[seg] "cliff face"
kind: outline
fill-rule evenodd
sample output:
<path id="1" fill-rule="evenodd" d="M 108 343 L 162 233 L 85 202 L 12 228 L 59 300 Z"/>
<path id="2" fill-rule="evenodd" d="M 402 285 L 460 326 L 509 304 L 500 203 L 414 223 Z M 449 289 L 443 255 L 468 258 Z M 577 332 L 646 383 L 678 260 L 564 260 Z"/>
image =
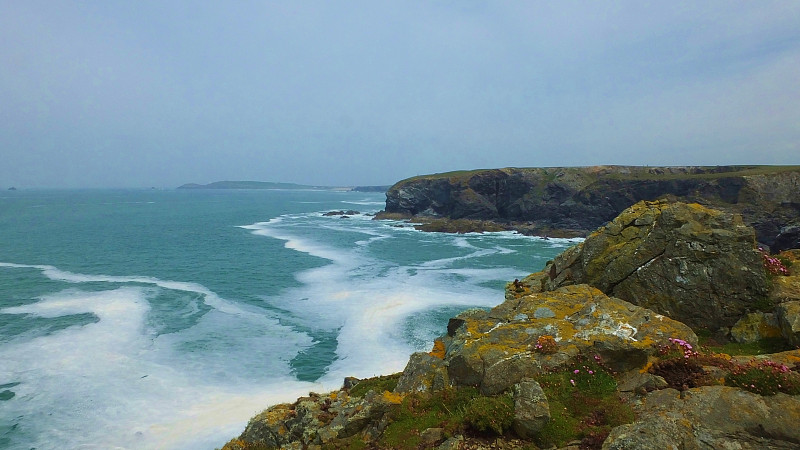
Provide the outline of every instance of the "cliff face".
<path id="1" fill-rule="evenodd" d="M 411 178 L 397 183 L 387 191 L 386 212 L 413 215 L 529 223 L 540 227 L 586 231 L 592 230 L 611 220 L 626 208 L 642 200 L 653 200 L 664 197 L 687 202 L 693 202 L 741 214 L 746 222 L 755 228 L 759 242 L 770 246 L 791 247 L 796 239 L 781 235 L 795 231 L 800 222 L 800 166 L 647 167 L 597 166 L 560 168 L 512 168 L 457 172 Z"/>

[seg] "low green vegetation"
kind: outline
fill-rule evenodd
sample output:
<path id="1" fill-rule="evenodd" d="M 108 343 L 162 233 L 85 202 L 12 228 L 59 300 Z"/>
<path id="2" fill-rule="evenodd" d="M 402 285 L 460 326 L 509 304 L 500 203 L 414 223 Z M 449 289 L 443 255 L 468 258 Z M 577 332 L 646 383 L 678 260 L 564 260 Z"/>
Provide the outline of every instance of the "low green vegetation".
<path id="1" fill-rule="evenodd" d="M 386 391 L 392 392 L 395 388 L 402 373 L 397 373 L 389 375 L 380 376 L 362 380 L 350 389 L 350 395 L 358 397 L 362 397 L 371 390 L 380 393 Z"/>
<path id="2" fill-rule="evenodd" d="M 616 389 L 617 384 L 612 372 L 603 366 L 598 357 L 586 357 L 576 363 L 536 377 L 549 400 L 551 419 L 532 444 L 539 446 L 562 446 L 570 441 L 581 440 L 584 448 L 598 448 L 613 427 L 633 421 L 634 417 L 631 407 L 620 398 Z M 445 438 L 460 434 L 470 437 L 481 438 L 501 437 L 516 438 L 511 428 L 514 414 L 514 404 L 510 391 L 494 396 L 483 396 L 475 387 L 453 387 L 429 395 L 409 394 L 388 413 L 389 421 L 379 440 L 373 444 L 379 448 L 408 449 L 421 448 L 423 432 L 430 428 L 441 428 Z M 394 387 L 399 374 L 386 377 L 378 377 L 362 381 L 351 390 L 351 395 L 363 395 L 370 390 L 382 391 Z M 359 448 L 363 443 L 359 437 L 339 441 L 330 448 Z"/>
<path id="3" fill-rule="evenodd" d="M 612 428 L 634 421 L 634 415 L 631 407 L 619 397 L 616 389 L 617 384 L 612 372 L 603 366 L 598 357 L 591 357 L 570 366 L 565 369 L 543 375 L 537 378 L 549 401 L 551 420 L 540 432 L 535 440 L 537 445 L 544 447 L 555 446 L 560 447 L 571 441 L 578 439 L 582 440 L 582 448 L 598 448 Z"/>
<path id="4" fill-rule="evenodd" d="M 743 389 L 761 395 L 774 395 L 780 392 L 792 395 L 800 395 L 800 366 L 790 367 L 784 364 L 766 360 L 739 363 L 731 360 L 729 354 L 714 352 L 705 347 L 698 351 L 685 341 L 673 338 L 671 345 L 659 347 L 659 360 L 649 368 L 649 372 L 663 377 L 670 387 L 680 390 L 707 385 L 722 384 Z M 714 378 L 706 371 L 705 367 L 717 367 L 725 375 L 721 378 Z M 770 340 L 770 345 L 777 345 L 776 341 Z"/>
<path id="5" fill-rule="evenodd" d="M 800 395 L 800 374 L 785 365 L 769 361 L 759 361 L 734 366 L 725 380 L 727 385 L 737 387 L 762 395 L 774 395 L 781 392 L 791 395 Z"/>
<path id="6" fill-rule="evenodd" d="M 476 388 L 462 387 L 442 390 L 429 397 L 417 394 L 409 394 L 389 415 L 391 421 L 385 430 L 380 442 L 384 447 L 403 449 L 414 449 L 419 446 L 421 439 L 420 435 L 428 428 L 441 428 L 447 437 L 465 431 L 466 423 L 470 420 L 467 411 L 471 403 L 480 396 Z"/>
<path id="7" fill-rule="evenodd" d="M 493 432 L 494 434 L 501 435 L 511 428 L 514 416 L 514 403 L 511 394 L 505 394 L 493 397 L 487 397 L 481 396 L 473 398 L 469 403 L 466 408 L 464 416 L 467 424 L 474 429 L 480 432 Z"/>
<path id="8" fill-rule="evenodd" d="M 724 344 L 720 344 L 709 339 L 701 339 L 700 341 L 704 353 L 716 353 L 737 356 L 760 355 L 777 353 L 794 349 L 785 339 L 778 337 L 771 338 L 766 338 L 750 343 L 743 343 L 729 342 Z"/>

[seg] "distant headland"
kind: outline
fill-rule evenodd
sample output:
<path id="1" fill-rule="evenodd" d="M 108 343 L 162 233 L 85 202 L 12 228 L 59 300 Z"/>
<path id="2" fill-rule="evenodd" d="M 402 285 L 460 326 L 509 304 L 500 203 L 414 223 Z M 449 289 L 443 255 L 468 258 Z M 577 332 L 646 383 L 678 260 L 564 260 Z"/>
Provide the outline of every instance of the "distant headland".
<path id="1" fill-rule="evenodd" d="M 270 182 L 252 181 L 219 181 L 203 185 L 202 184 L 190 183 L 179 186 L 178 189 L 255 189 L 278 190 L 319 190 L 342 191 L 373 192 L 386 192 L 390 186 L 320 186 L 306 185 L 291 183 Z"/>
<path id="2" fill-rule="evenodd" d="M 623 210 L 639 201 L 663 198 L 698 203 L 728 212 L 741 214 L 746 223 L 755 228 L 758 241 L 776 251 L 797 247 L 800 231 L 800 166 L 680 166 L 666 167 L 620 166 L 513 168 L 462 171 L 420 176 L 400 181 L 388 189 L 385 212 L 379 213 L 378 218 L 414 218 L 425 231 L 495 231 L 499 229 L 512 229 L 527 234 L 561 237 L 585 236 L 592 230 L 611 220 Z"/>

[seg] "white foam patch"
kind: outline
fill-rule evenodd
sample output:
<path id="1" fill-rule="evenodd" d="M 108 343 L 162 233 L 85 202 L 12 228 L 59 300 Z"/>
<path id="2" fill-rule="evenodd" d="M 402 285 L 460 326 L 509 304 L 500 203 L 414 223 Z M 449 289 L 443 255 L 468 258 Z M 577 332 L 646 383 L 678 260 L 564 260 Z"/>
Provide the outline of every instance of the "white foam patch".
<path id="1" fill-rule="evenodd" d="M 145 326 L 150 308 L 148 298 L 158 290 L 145 286 L 125 286 L 93 293 L 72 289 L 45 296 L 37 303 L 3 308 L 0 313 L 52 318 L 91 312 L 99 319 L 95 323 L 71 326 L 49 335 L 15 340 L 0 346 L 0 383 L 19 382 L 13 389 L 17 396 L 3 403 L 3 416 L 19 422 L 16 434 L 26 437 L 25 447 L 50 448 L 58 441 L 59 448 L 154 448 L 175 449 L 216 448 L 242 431 L 248 419 L 268 405 L 293 399 L 310 390 L 322 390 L 321 384 L 298 382 L 290 373 L 289 360 L 312 343 L 310 337 L 279 325 L 276 320 L 234 305 L 199 285 L 135 277 L 112 277 L 75 274 L 52 267 L 0 263 L 1 268 L 37 268 L 50 278 L 75 283 L 98 281 L 147 283 L 166 289 L 190 290 L 218 298 L 211 302 L 223 306 L 222 310 L 211 310 L 192 327 L 179 332 L 157 336 Z M 260 378 L 253 373 L 267 374 Z"/>
<path id="2" fill-rule="evenodd" d="M 310 240 L 298 237 L 289 233 L 280 231 L 275 225 L 280 224 L 284 218 L 276 218 L 266 222 L 262 222 L 249 225 L 238 226 L 244 229 L 251 230 L 252 234 L 262 236 L 269 237 L 285 241 L 285 248 L 304 253 L 321 258 L 333 261 L 340 256 L 337 252 L 331 250 L 324 246 L 316 244 Z"/>
<path id="3" fill-rule="evenodd" d="M 406 321 L 415 314 L 447 306 L 493 306 L 502 301 L 502 293 L 479 285 L 487 281 L 512 279 L 520 274 L 505 268 L 475 269 L 455 269 L 451 267 L 455 261 L 516 252 L 505 247 L 495 246 L 484 248 L 475 245 L 483 236 L 468 237 L 438 234 L 434 240 L 440 245 L 450 245 L 467 252 L 463 255 L 426 261 L 410 266 L 397 266 L 372 256 L 363 244 L 377 239 L 386 240 L 402 234 L 404 229 L 386 228 L 383 223 L 373 223 L 369 229 L 348 221 L 338 225 L 326 225 L 325 229 L 349 233 L 356 232 L 374 236 L 367 241 L 358 241 L 350 248 L 337 249 L 312 240 L 310 236 L 297 237 L 297 231 L 307 218 L 284 216 L 282 221 L 271 221 L 244 227 L 257 234 L 285 240 L 288 248 L 301 248 L 308 253 L 328 259 L 331 264 L 299 273 L 295 276 L 301 285 L 268 301 L 291 312 L 305 326 L 327 331 L 338 331 L 336 358 L 321 381 L 323 385 L 337 388 L 345 376 L 365 377 L 402 371 L 411 352 L 418 350 L 405 334 Z M 444 334 L 446 323 L 427 325 L 435 327 L 431 335 Z M 453 279 L 452 274 L 469 277 L 467 281 Z"/>

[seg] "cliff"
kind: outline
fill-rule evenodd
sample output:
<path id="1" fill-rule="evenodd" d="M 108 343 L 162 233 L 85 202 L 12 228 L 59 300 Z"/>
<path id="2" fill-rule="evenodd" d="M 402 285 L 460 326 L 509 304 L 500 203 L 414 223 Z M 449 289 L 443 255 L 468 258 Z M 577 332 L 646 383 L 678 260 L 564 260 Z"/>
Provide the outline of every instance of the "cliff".
<path id="1" fill-rule="evenodd" d="M 800 234 L 800 166 L 641 167 L 623 166 L 595 166 L 591 167 L 512 168 L 454 172 L 416 177 L 398 182 L 387 191 L 386 213 L 397 215 L 460 219 L 489 220 L 506 224 L 513 223 L 516 229 L 536 234 L 546 234 L 550 229 L 561 234 L 583 235 L 611 220 L 626 208 L 641 200 L 653 200 L 665 197 L 675 200 L 696 203 L 743 215 L 744 222 L 755 228 L 758 241 L 776 250 L 798 247 Z"/>

